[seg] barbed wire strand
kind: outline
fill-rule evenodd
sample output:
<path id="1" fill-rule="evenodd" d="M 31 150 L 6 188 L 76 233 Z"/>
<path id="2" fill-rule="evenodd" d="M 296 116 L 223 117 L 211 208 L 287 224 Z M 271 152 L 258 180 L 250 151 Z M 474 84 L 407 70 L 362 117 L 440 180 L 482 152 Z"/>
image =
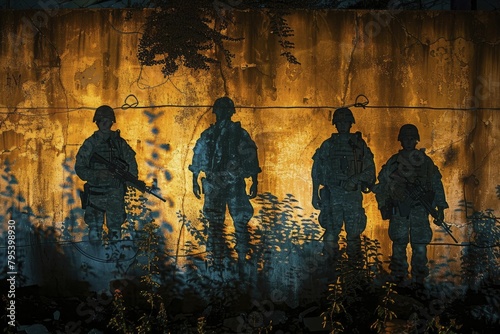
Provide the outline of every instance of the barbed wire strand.
<path id="1" fill-rule="evenodd" d="M 353 107 L 367 109 L 403 109 L 426 110 L 444 110 L 467 111 L 492 110 L 500 110 L 500 107 L 459 107 L 455 106 L 443 107 L 426 106 L 396 105 L 369 105 L 369 100 L 364 94 L 360 94 L 355 98 L 355 103 L 343 106 L 327 105 L 317 105 L 313 106 L 305 105 L 299 106 L 295 105 L 283 106 L 285 105 L 264 106 L 234 105 L 238 109 L 252 109 L 256 110 L 269 109 L 336 109 L 342 107 Z M 90 110 L 94 111 L 96 107 L 87 106 L 75 107 L 56 107 L 52 106 L 42 107 L 28 107 L 6 106 L 0 106 L 0 110 L 14 110 L 7 112 L 0 112 L 3 115 L 14 115 L 30 117 L 44 117 L 56 114 L 62 114 L 86 110 Z M 199 108 L 204 109 L 213 107 L 211 105 L 199 104 L 166 104 L 141 106 L 137 97 L 133 94 L 129 94 L 125 99 L 123 104 L 113 108 L 122 110 L 135 109 L 147 109 L 170 108 Z M 17 110 L 35 111 L 38 110 L 62 110 L 44 114 L 31 114 L 19 112 Z M 365 102 L 357 102 L 361 98 L 365 98 Z M 132 103 L 127 101 L 133 99 Z"/>
<path id="2" fill-rule="evenodd" d="M 0 109 L 29 110 L 60 110 L 69 109 L 66 111 L 56 112 L 44 114 L 30 114 L 13 111 L 7 112 L 0 112 L 3 115 L 14 115 L 30 117 L 41 117 L 50 116 L 56 114 L 63 114 L 85 110 L 95 111 L 96 107 L 85 106 L 79 107 L 4 107 L 0 106 Z M 380 105 L 378 106 L 365 106 L 364 109 L 405 109 L 428 110 L 450 110 L 461 111 L 500 110 L 500 107 L 445 107 L 392 105 Z M 269 106 L 257 106 L 235 105 L 235 109 L 253 109 L 257 110 L 262 109 L 336 109 L 343 106 L 326 105 L 306 106 L 285 106 L 281 105 Z M 202 109 L 210 108 L 214 105 L 208 105 L 166 104 L 161 105 L 139 106 L 134 106 L 123 108 L 120 106 L 113 109 L 120 109 L 124 110 L 129 109 L 147 109 L 170 108 L 198 108 Z M 359 106 L 352 105 L 348 107 L 361 107 Z"/>

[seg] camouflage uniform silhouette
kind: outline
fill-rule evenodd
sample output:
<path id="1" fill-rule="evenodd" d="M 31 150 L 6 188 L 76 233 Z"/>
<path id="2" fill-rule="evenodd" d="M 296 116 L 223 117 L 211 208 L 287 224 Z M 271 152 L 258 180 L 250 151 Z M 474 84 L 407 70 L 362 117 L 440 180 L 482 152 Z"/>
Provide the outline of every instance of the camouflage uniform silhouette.
<path id="1" fill-rule="evenodd" d="M 85 210 L 84 220 L 89 229 L 89 240 L 94 241 L 102 238 L 102 228 L 105 220 L 111 240 L 121 239 L 121 227 L 126 217 L 124 198 L 126 186 L 123 182 L 113 176 L 107 169 L 105 165 L 95 162 L 91 158 L 93 154 L 97 153 L 109 161 L 114 162 L 119 159 L 128 165 L 128 171 L 137 177 L 138 170 L 134 152 L 124 139 L 120 137 L 120 130 L 112 131 L 110 126 L 116 121 L 113 109 L 107 105 L 97 107 L 93 120 L 99 128 L 93 135 L 85 140 L 77 153 L 75 167 L 76 174 L 84 181 L 88 181 L 85 188 L 90 200 Z"/>
<path id="2" fill-rule="evenodd" d="M 350 133 L 350 128 L 355 121 L 351 111 L 347 108 L 341 108 L 336 110 L 333 116 L 332 123 L 336 126 L 339 133 L 333 133 L 331 137 L 322 143 L 313 156 L 312 178 L 313 182 L 313 188 L 312 203 L 315 208 L 321 210 L 318 219 L 321 226 L 326 230 L 324 236 L 324 252 L 333 262 L 338 255 L 339 247 L 338 242 L 341 229 L 344 223 L 347 236 L 347 251 L 349 259 L 356 263 L 360 258 L 361 233 L 365 230 L 367 219 L 362 203 L 363 198 L 362 191 L 366 191 L 375 181 L 375 167 L 372 153 L 363 139 L 360 132 Z"/>
<path id="3" fill-rule="evenodd" d="M 423 187 L 433 206 L 437 207 L 441 220 L 444 216 L 444 209 L 449 207 L 446 201 L 440 172 L 431 159 L 425 154 L 423 149 L 415 149 L 417 143 L 420 139 L 416 126 L 412 124 L 406 124 L 401 127 L 398 137 L 403 149 L 389 159 L 379 173 L 375 192 L 378 204 L 384 219 L 389 219 L 389 236 L 392 241 L 392 256 L 390 266 L 391 274 L 396 282 L 403 282 L 408 274 L 408 265 L 406 249 L 409 242 L 412 250 L 411 265 L 411 273 L 413 281 L 418 284 L 422 284 L 429 273 L 427 265 L 427 246 L 432 238 L 432 232 L 429 221 L 429 214 L 420 203 L 411 197 L 410 193 L 416 185 Z"/>
<path id="4" fill-rule="evenodd" d="M 225 247 L 224 232 L 224 223 L 227 206 L 235 227 L 236 237 L 236 247 L 239 264 L 243 266 L 249 246 L 248 222 L 252 218 L 254 210 L 249 200 L 257 195 L 257 174 L 261 172 L 257 154 L 257 148 L 247 131 L 242 128 L 240 122 L 233 122 L 230 117 L 235 113 L 234 102 L 225 96 L 216 100 L 213 107 L 213 111 L 216 115 L 216 123 L 212 125 L 202 133 L 195 146 L 193 159 L 189 169 L 193 174 L 193 192 L 197 198 L 202 198 L 198 178 L 202 171 L 206 175 L 202 180 L 202 186 L 204 197 L 203 215 L 209 223 L 208 234 L 208 247 L 213 253 L 215 258 L 221 259 Z M 253 178 L 249 196 L 247 195 L 245 178 Z"/>

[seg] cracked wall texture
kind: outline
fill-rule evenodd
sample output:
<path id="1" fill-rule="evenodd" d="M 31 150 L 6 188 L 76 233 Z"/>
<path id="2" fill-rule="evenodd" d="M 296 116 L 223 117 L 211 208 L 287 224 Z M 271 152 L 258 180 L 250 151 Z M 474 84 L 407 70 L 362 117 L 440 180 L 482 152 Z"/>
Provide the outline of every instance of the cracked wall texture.
<path id="1" fill-rule="evenodd" d="M 59 10 L 48 13 L 41 11 L 0 11 L 0 108 L 0 152 L 3 162 L 7 159 L 14 163 L 13 171 L 19 181 L 19 189 L 32 207 L 43 208 L 46 215 L 41 224 L 60 225 L 70 209 L 78 205 L 67 202 L 61 187 L 71 172 L 61 167 L 66 159 L 74 157 L 80 145 L 97 128 L 92 124 L 93 108 L 103 104 L 121 108 L 129 94 L 134 94 L 143 108 L 116 109 L 118 129 L 136 152 L 141 178 L 149 182 L 154 174 L 171 204 L 166 205 L 152 198 L 149 203 L 161 211 L 174 228 L 171 239 L 177 238 L 179 228 L 175 214 L 179 210 L 195 220 L 203 204 L 192 195 L 191 175 L 187 168 L 191 161 L 193 147 L 201 132 L 215 120 L 209 107 L 218 96 L 229 95 L 239 107 L 233 119 L 240 121 L 257 143 L 263 172 L 259 176 L 259 192 L 270 192 L 281 198 L 291 192 L 306 212 L 312 213 L 310 173 L 314 151 L 335 131 L 329 119 L 335 106 L 350 105 L 360 93 L 369 98 L 368 109 L 352 108 L 356 119 L 353 130 L 361 132 L 374 153 L 377 173 L 385 161 L 401 147 L 396 139 L 399 127 L 406 123 L 415 123 L 420 130 L 421 144 L 441 169 L 450 209 L 446 213 L 446 220 L 455 223 L 456 237 L 467 242 L 464 213 L 457 210 L 465 194 L 476 210 L 499 209 L 494 187 L 500 183 L 498 168 L 499 109 L 500 85 L 500 37 L 500 13 L 454 12 L 299 11 L 287 17 L 295 32 L 293 53 L 302 64 L 286 63 L 266 17 L 258 12 L 234 12 L 235 25 L 228 30 L 228 35 L 245 38 L 242 42 L 229 42 L 226 46 L 235 53 L 232 68 L 215 65 L 207 72 L 182 68 L 173 76 L 164 79 L 159 68 L 141 68 L 136 56 L 138 41 L 148 11 L 92 10 Z M 372 193 L 364 196 L 368 217 L 367 236 L 381 240 L 383 254 L 390 254 L 386 222 L 382 221 Z M 429 251 L 433 257 L 451 249 L 435 247 Z M 170 150 L 157 153 L 154 146 L 168 143 Z M 440 232 L 435 238 L 448 238 Z"/>

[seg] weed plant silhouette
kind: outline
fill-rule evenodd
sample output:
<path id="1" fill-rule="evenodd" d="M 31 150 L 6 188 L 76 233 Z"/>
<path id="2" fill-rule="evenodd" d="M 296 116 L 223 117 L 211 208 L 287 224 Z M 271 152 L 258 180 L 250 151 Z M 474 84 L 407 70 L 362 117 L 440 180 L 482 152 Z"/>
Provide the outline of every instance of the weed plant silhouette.
<path id="1" fill-rule="evenodd" d="M 487 210 L 484 212 L 474 212 L 468 220 L 469 228 L 469 245 L 463 249 L 461 258 L 462 262 L 462 277 L 469 288 L 476 291 L 484 286 L 496 283 L 500 283 L 500 268 L 499 264 L 500 254 L 500 229 L 499 220 L 494 214 L 493 210 Z"/>
<path id="2" fill-rule="evenodd" d="M 62 224 L 62 240 L 75 240 L 76 236 L 83 233 L 86 229 L 83 223 L 83 219 L 84 211 L 81 207 L 80 202 L 75 197 L 75 193 L 80 191 L 77 187 L 77 181 L 78 177 L 73 167 L 75 162 L 75 158 L 72 156 L 65 158 L 65 159 L 62 165 L 64 171 L 67 175 L 65 178 L 64 182 L 61 186 L 62 190 L 62 198 L 65 199 L 66 204 L 70 209 Z"/>
<path id="3" fill-rule="evenodd" d="M 374 318 L 376 310 L 381 307 L 385 310 L 386 305 L 378 306 L 378 297 L 387 290 L 387 286 L 382 288 L 380 278 L 386 274 L 382 267 L 382 263 L 379 258 L 382 254 L 379 252 L 380 244 L 377 240 L 372 240 L 363 235 L 361 241 L 361 247 L 362 259 L 361 263 L 355 263 L 347 257 L 346 246 L 346 241 L 345 236 L 341 235 L 340 240 L 341 246 L 337 262 L 333 275 L 333 280 L 329 285 L 329 293 L 326 299 L 326 310 L 322 314 L 324 328 L 328 328 L 331 333 L 361 333 L 366 332 L 374 322 L 377 329 L 383 327 L 379 320 Z"/>
<path id="4" fill-rule="evenodd" d="M 141 296 L 146 300 L 148 307 L 139 320 L 140 325 L 136 328 L 138 333 L 165 333 L 167 329 L 167 318 L 163 298 L 159 293 L 159 289 L 161 284 L 160 266 L 161 256 L 159 255 L 160 249 L 160 238 L 158 235 L 158 229 L 159 225 L 152 220 L 144 225 L 144 237 L 139 240 L 139 251 L 140 249 L 139 259 L 145 256 L 145 263 L 141 266 L 145 273 L 140 280 L 146 288 L 141 291 Z"/>
<path id="5" fill-rule="evenodd" d="M 270 289 L 277 288 L 286 291 L 290 297 L 288 302 L 296 305 L 298 299 L 308 288 L 303 285 L 307 281 L 312 282 L 309 276 L 317 274 L 317 254 L 316 250 L 321 233 L 320 227 L 313 221 L 314 215 L 307 217 L 304 213 L 296 198 L 291 194 L 286 194 L 283 200 L 279 200 L 275 195 L 267 192 L 258 195 L 256 200 L 260 208 L 258 214 L 254 217 L 257 223 L 256 227 L 251 236 L 250 246 L 252 261 L 257 267 L 259 284 Z"/>
<path id="6" fill-rule="evenodd" d="M 420 329 L 430 333 L 453 333 L 457 332 L 464 333 L 495 333 L 500 326 L 500 279 L 499 264 L 500 252 L 499 248 L 500 242 L 500 229 L 498 225 L 498 219 L 494 214 L 493 210 L 478 211 L 473 208 L 472 203 L 465 200 L 459 202 L 457 211 L 464 211 L 467 221 L 467 232 L 468 242 L 462 245 L 460 279 L 462 286 L 446 286 L 446 281 L 437 282 L 428 293 L 428 297 L 432 297 L 429 303 L 436 302 L 439 306 L 440 312 L 413 321 L 414 325 L 420 323 Z M 458 274 L 448 273 L 444 278 L 450 278 L 456 281 Z M 429 304 L 428 310 L 433 310 Z"/>
<path id="7" fill-rule="evenodd" d="M 210 256 L 206 249 L 206 242 L 207 236 L 206 227 L 207 229 L 206 221 L 201 213 L 199 218 L 194 222 L 189 219 L 179 211 L 176 214 L 180 226 L 184 226 L 189 233 L 194 238 L 194 242 L 190 240 L 186 240 L 183 245 L 181 250 L 186 254 L 186 260 L 183 267 L 186 271 L 187 282 L 191 282 L 195 281 L 203 275 L 208 269 Z M 180 243 L 180 237 L 178 241 Z M 175 255 L 179 257 L 179 254 Z"/>
<path id="8" fill-rule="evenodd" d="M 230 242 L 234 242 L 234 233 L 227 233 L 226 228 L 213 234 L 219 236 L 217 240 L 208 240 L 208 229 L 211 228 L 208 221 L 200 210 L 199 217 L 195 220 L 191 220 L 179 211 L 176 214 L 180 225 L 186 228 L 186 229 L 194 240 L 186 240 L 182 248 L 185 254 L 190 254 L 186 266 L 193 270 L 197 271 L 199 275 L 212 275 L 211 279 L 224 281 L 232 269 L 231 265 L 232 255 L 230 249 Z"/>
<path id="9" fill-rule="evenodd" d="M 207 329 L 220 328 L 222 316 L 236 313 L 253 307 L 248 298 L 256 300 L 271 298 L 265 294 L 278 291 L 282 293 L 286 302 L 294 307 L 298 306 L 301 293 L 311 299 L 311 291 L 317 290 L 317 282 L 309 276 L 315 276 L 318 265 L 314 262 L 317 256 L 313 244 L 317 247 L 321 231 L 314 219 L 314 215 L 306 216 L 293 195 L 288 194 L 281 200 L 269 192 L 257 195 L 258 213 L 251 222 L 248 266 L 253 273 L 248 273 L 248 282 L 240 282 L 227 266 L 211 259 L 210 246 L 206 253 L 202 251 L 207 245 L 206 221 L 202 214 L 195 220 L 189 219 L 180 212 L 177 213 L 178 221 L 190 233 L 192 240 L 186 241 L 183 250 L 194 255 L 187 258 L 185 267 L 189 285 L 192 285 L 207 304 L 203 314 Z M 226 231 L 222 231 L 223 242 L 231 243 L 233 236 Z"/>
<path id="10" fill-rule="evenodd" d="M 487 328 L 500 328 L 500 268 L 499 264 L 500 254 L 500 233 L 499 218 L 495 216 L 493 210 L 488 209 L 483 212 L 476 211 L 468 217 L 469 231 L 469 245 L 463 248 L 461 258 L 461 270 L 462 278 L 468 290 L 461 304 L 468 306 L 461 309 L 459 305 L 455 305 L 455 312 L 460 320 L 464 322 L 464 328 L 467 330 L 475 330 L 480 327 Z"/>
<path id="11" fill-rule="evenodd" d="M 382 261 L 380 259 L 384 256 L 380 251 L 381 246 L 379 241 L 370 239 L 365 235 L 361 235 L 361 246 L 363 258 L 363 262 L 362 265 L 366 276 L 365 278 L 367 282 L 374 282 L 382 277 L 387 277 L 388 274 L 383 267 Z"/>
<path id="12" fill-rule="evenodd" d="M 121 247 L 129 247 L 133 244 L 138 248 L 134 263 L 136 271 L 132 274 L 139 274 L 139 282 L 136 282 L 135 276 L 128 274 L 133 277 L 131 284 L 138 284 L 140 288 L 138 304 L 127 303 L 124 292 L 119 289 L 114 291 L 113 312 L 107 327 L 117 330 L 121 333 L 165 333 L 169 332 L 168 313 L 165 304 L 181 294 L 181 284 L 176 275 L 179 271 L 176 265 L 176 257 L 171 255 L 172 250 L 167 248 L 164 235 L 165 232 L 172 232 L 172 226 L 166 221 L 156 222 L 161 219 L 162 212 L 157 209 L 152 209 L 147 205 L 148 199 L 135 188 L 128 187 L 125 197 L 126 210 L 127 216 L 122 227 L 122 234 L 125 240 L 132 241 L 119 243 Z M 156 186 L 158 178 L 157 171 L 163 169 L 159 161 L 161 153 L 167 153 L 170 149 L 170 145 L 163 143 L 158 143 L 157 138 L 160 131 L 153 122 L 164 114 L 144 111 L 144 115 L 148 118 L 148 122 L 151 126 L 152 140 L 146 140 L 146 144 L 150 147 L 151 154 L 146 160 L 146 164 L 151 168 L 147 173 L 147 179 L 153 179 L 153 192 L 161 191 Z M 163 177 L 169 182 L 172 177 L 168 171 L 164 171 Z M 121 275 L 125 276 L 128 272 L 128 267 Z M 172 201 L 168 197 L 167 202 L 172 206 Z M 113 241 L 107 244 L 113 246 Z"/>
<path id="13" fill-rule="evenodd" d="M 18 189 L 19 182 L 12 171 L 12 164 L 8 158 L 3 163 L 4 166 L 1 175 L 0 206 L 6 209 L 5 213 L 0 213 L 0 219 L 4 222 L 11 220 L 15 220 L 16 262 L 16 283 L 20 286 L 25 286 L 28 282 L 32 283 L 33 277 L 28 277 L 27 269 L 29 253 L 31 251 L 30 244 L 36 240 L 35 233 L 41 233 L 42 226 L 37 227 L 33 225 L 33 221 L 42 220 L 48 218 L 43 213 L 43 208 L 36 208 L 42 213 L 36 213 L 32 207 L 28 205 L 25 197 Z M 6 278 L 6 273 L 14 270 L 7 270 L 7 248 L 0 247 L 0 254 L 2 254 L 1 265 L 4 270 L 2 272 L 2 279 Z M 1 241 L 3 245 L 7 245 L 7 228 L 2 233 Z"/>
<path id="14" fill-rule="evenodd" d="M 398 293 L 394 290 L 395 284 L 388 282 L 382 287 L 385 291 L 385 295 L 384 295 L 380 304 L 376 307 L 375 311 L 377 318 L 375 322 L 370 326 L 371 329 L 376 331 L 376 333 L 385 333 L 387 328 L 387 323 L 398 316 L 396 314 L 391 308 L 391 305 L 395 303 L 394 294 Z"/>
<path id="15" fill-rule="evenodd" d="M 139 305 L 126 305 L 122 292 L 118 289 L 114 291 L 113 314 L 107 326 L 114 329 L 121 333 L 129 333 L 131 332 L 144 334 L 149 333 L 167 333 L 167 327 L 168 323 L 164 300 L 160 293 L 160 289 L 162 282 L 162 277 L 161 272 L 163 268 L 162 263 L 161 239 L 158 233 L 159 226 L 152 218 L 144 224 L 140 238 L 137 239 L 138 247 L 137 264 L 143 273 L 140 277 L 140 295 L 141 299 Z"/>
<path id="16" fill-rule="evenodd" d="M 4 165 L 1 177 L 2 181 L 2 185 L 0 193 L 0 202 L 3 208 L 7 209 L 4 215 L 0 211 L 0 218 L 3 223 L 13 219 L 18 225 L 21 221 L 22 213 L 24 211 L 21 207 L 25 201 L 24 197 L 16 191 L 18 180 L 12 172 L 12 164 L 7 158 L 2 165 Z M 15 226 L 16 230 L 16 243 L 18 247 L 16 247 L 16 261 L 18 277 L 22 281 L 27 279 L 23 275 L 23 268 L 25 260 L 23 254 L 20 254 L 19 250 L 20 242 L 19 226 Z M 5 280 L 7 277 L 7 272 L 11 271 L 7 266 L 7 247 L 0 247 L 0 251 L 2 268 L 1 280 Z M 2 245 L 7 245 L 8 235 L 8 230 L 4 228 L 1 239 Z M 2 225 L 6 226 L 7 224 Z"/>
<path id="17" fill-rule="evenodd" d="M 114 329 L 117 333 L 124 334 L 134 333 L 134 325 L 133 321 L 129 318 L 127 310 L 122 292 L 118 289 L 115 289 L 113 296 L 113 308 L 112 312 L 113 316 L 109 320 L 108 327 Z"/>
<path id="18" fill-rule="evenodd" d="M 207 235 L 208 221 L 201 212 L 197 220 L 193 221 L 189 219 L 179 211 L 177 215 L 179 223 L 186 227 L 186 229 L 194 239 L 194 242 L 187 240 L 184 244 L 183 250 L 188 256 L 183 267 L 186 287 L 186 290 L 197 291 L 198 296 L 203 302 L 203 307 L 202 316 L 199 320 L 197 326 L 209 330 L 221 330 L 225 317 L 235 310 L 244 298 L 245 290 L 242 286 L 242 282 L 235 280 L 230 264 L 230 256 L 229 252 L 224 250 L 222 255 L 213 253 L 213 248 L 207 245 Z M 227 240 L 233 238 L 233 235 L 222 231 L 220 243 L 225 244 Z M 220 261 L 214 260 L 214 257 L 222 258 L 226 261 Z"/>

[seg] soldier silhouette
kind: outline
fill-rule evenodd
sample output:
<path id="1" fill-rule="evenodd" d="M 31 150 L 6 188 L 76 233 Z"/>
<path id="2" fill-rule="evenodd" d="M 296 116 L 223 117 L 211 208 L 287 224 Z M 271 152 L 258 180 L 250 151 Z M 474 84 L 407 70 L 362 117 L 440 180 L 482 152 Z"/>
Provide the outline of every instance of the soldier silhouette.
<path id="1" fill-rule="evenodd" d="M 427 265 L 427 246 L 432 238 L 432 232 L 429 221 L 429 213 L 415 195 L 426 198 L 437 211 L 438 220 L 444 220 L 444 210 L 449 207 L 446 201 L 440 172 L 430 157 L 425 154 L 424 149 L 417 150 L 416 146 L 420 138 L 417 127 L 412 124 L 405 124 L 400 129 L 398 136 L 402 149 L 391 157 L 382 168 L 378 176 L 379 181 L 374 190 L 380 211 L 383 219 L 389 219 L 389 236 L 392 241 L 392 255 L 389 268 L 394 281 L 399 284 L 405 285 L 408 281 L 408 264 L 406 250 L 409 242 L 412 250 L 411 265 L 411 273 L 413 284 L 420 287 L 429 273 Z"/>
<path id="2" fill-rule="evenodd" d="M 126 217 L 124 198 L 126 188 L 126 184 L 118 178 L 114 177 L 105 164 L 96 161 L 92 158 L 95 153 L 111 162 L 119 162 L 127 168 L 130 173 L 137 177 L 138 170 L 134 151 L 120 135 L 120 130 L 112 131 L 111 127 L 116 121 L 113 109 L 105 104 L 96 109 L 93 119 L 99 129 L 84 141 L 76 156 L 75 173 L 84 181 L 88 181 L 85 185 L 82 200 L 85 211 L 84 219 L 89 229 L 88 239 L 92 242 L 101 240 L 104 222 L 106 222 L 109 240 L 121 240 L 121 227 Z"/>
<path id="3" fill-rule="evenodd" d="M 257 147 L 246 130 L 242 128 L 240 122 L 235 122 L 230 119 L 235 112 L 234 102 L 226 96 L 216 99 L 212 109 L 216 117 L 216 122 L 203 132 L 195 144 L 193 159 L 189 169 L 193 174 L 193 193 L 199 200 L 204 193 L 203 215 L 208 222 L 208 250 L 211 251 L 217 263 L 222 263 L 223 254 L 225 254 L 224 225 L 226 210 L 226 205 L 233 220 L 236 236 L 236 244 L 235 249 L 238 256 L 238 268 L 240 275 L 243 275 L 249 244 L 248 222 L 252 218 L 254 210 L 249 200 L 256 197 L 258 184 L 257 175 L 261 172 L 257 154 Z M 246 179 L 251 179 L 251 184 L 248 196 L 246 190 Z M 205 173 L 201 180 L 202 187 L 200 187 L 200 173 Z"/>
<path id="4" fill-rule="evenodd" d="M 315 209 L 321 210 L 318 219 L 320 225 L 326 230 L 323 239 L 324 244 L 323 253 L 333 265 L 339 254 L 339 234 L 344 224 L 347 238 L 347 252 L 350 262 L 354 264 L 359 263 L 361 251 L 361 242 L 360 235 L 366 229 L 367 218 L 362 204 L 363 196 L 362 191 L 367 192 L 375 180 L 375 167 L 372 153 L 364 140 L 360 132 L 351 133 L 350 129 L 355 122 L 354 116 L 349 108 L 339 108 L 333 113 L 332 123 L 339 133 L 333 133 L 329 139 L 325 140 L 313 156 L 312 177 L 313 185 L 312 204 Z"/>

